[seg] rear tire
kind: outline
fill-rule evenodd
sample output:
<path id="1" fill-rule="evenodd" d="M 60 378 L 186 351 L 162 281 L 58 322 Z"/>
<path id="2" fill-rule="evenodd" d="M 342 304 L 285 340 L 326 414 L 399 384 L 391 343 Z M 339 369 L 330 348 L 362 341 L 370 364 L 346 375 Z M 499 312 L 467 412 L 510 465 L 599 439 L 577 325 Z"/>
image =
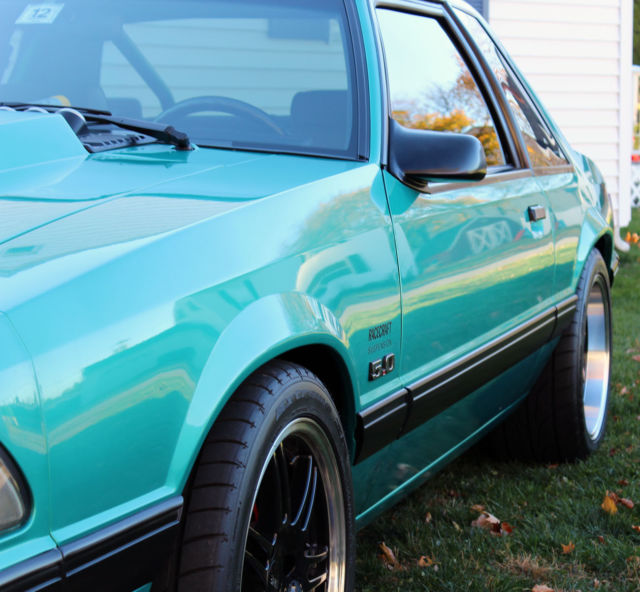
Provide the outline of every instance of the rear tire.
<path id="1" fill-rule="evenodd" d="M 318 378 L 301 366 L 282 361 L 274 361 L 262 367 L 241 385 L 222 411 L 208 436 L 198 460 L 187 503 L 177 588 L 179 592 L 308 592 L 339 592 L 352 590 L 354 557 L 354 517 L 349 456 L 339 416 L 327 391 Z"/>
<path id="2" fill-rule="evenodd" d="M 604 437 L 609 394 L 611 362 L 611 310 L 609 274 L 601 255 L 595 249 L 587 259 L 578 284 L 577 295 L 577 308 L 572 321 L 562 335 L 550 359 L 532 391 L 514 413 L 490 435 L 491 447 L 499 458 L 546 462 L 572 461 L 585 458 L 596 449 Z"/>

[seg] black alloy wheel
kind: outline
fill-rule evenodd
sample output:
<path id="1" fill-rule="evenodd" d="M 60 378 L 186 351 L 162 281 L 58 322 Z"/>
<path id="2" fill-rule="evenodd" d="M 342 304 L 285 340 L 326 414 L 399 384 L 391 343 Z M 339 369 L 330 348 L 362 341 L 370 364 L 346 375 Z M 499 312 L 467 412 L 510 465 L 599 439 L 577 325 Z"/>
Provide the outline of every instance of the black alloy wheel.
<path id="1" fill-rule="evenodd" d="M 354 559 L 354 517 L 349 456 L 340 418 L 326 389 L 319 379 L 303 367 L 284 361 L 276 360 L 260 368 L 241 385 L 218 417 L 202 449 L 188 494 L 177 582 L 178 592 L 348 592 L 353 589 Z"/>
<path id="2" fill-rule="evenodd" d="M 278 437 L 264 467 L 263 474 L 253 507 L 245 549 L 242 591 L 247 592 L 255 590 L 298 592 L 309 592 L 317 589 L 327 582 L 332 584 L 330 589 L 342 590 L 344 583 L 345 546 L 344 529 L 335 528 L 335 524 L 344 524 L 344 505 L 341 489 L 326 487 L 338 477 L 338 469 L 332 454 L 330 445 L 321 429 L 312 419 L 300 418 L 288 425 Z"/>

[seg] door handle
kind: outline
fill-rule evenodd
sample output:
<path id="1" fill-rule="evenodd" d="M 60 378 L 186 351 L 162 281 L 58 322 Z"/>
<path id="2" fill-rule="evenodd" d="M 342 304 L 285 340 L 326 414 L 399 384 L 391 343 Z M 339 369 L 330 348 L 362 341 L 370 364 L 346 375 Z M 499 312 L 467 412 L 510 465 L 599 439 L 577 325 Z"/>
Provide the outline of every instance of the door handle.
<path id="1" fill-rule="evenodd" d="M 544 206 L 534 205 L 536 206 L 528 206 L 528 216 L 530 222 L 536 222 L 542 220 L 546 218 L 546 210 Z"/>

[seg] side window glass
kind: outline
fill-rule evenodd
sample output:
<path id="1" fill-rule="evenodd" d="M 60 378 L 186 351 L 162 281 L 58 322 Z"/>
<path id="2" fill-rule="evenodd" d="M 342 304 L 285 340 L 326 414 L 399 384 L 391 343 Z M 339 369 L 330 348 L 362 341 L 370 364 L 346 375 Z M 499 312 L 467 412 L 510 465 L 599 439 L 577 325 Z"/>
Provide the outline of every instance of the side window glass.
<path id="1" fill-rule="evenodd" d="M 377 11 L 384 44 L 389 85 L 391 117 L 405 127 L 428 130 L 456 132 L 474 135 L 484 146 L 488 166 L 505 165 L 505 157 L 491 115 L 478 86 L 461 56 L 437 19 L 413 14 L 383 9 Z"/>
<path id="2" fill-rule="evenodd" d="M 459 17 L 469 32 L 473 37 L 496 76 L 501 86 L 522 134 L 531 163 L 535 167 L 558 166 L 568 164 L 561 148 L 546 123 L 541 117 L 524 89 L 504 59 L 502 55 L 484 28 L 476 18 L 461 11 L 457 11 Z"/>

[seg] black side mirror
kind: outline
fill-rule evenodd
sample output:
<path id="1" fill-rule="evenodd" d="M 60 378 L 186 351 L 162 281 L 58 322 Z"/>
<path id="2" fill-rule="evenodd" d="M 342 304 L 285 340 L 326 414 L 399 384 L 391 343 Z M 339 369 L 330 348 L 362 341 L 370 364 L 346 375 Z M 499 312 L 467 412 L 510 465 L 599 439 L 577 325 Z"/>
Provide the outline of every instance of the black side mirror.
<path id="1" fill-rule="evenodd" d="M 487 165 L 483 146 L 477 138 L 468 134 L 411 129 L 403 127 L 394 120 L 390 120 L 389 133 L 389 171 L 403 183 L 419 191 L 424 190 L 429 181 L 481 181 L 486 175 Z"/>

